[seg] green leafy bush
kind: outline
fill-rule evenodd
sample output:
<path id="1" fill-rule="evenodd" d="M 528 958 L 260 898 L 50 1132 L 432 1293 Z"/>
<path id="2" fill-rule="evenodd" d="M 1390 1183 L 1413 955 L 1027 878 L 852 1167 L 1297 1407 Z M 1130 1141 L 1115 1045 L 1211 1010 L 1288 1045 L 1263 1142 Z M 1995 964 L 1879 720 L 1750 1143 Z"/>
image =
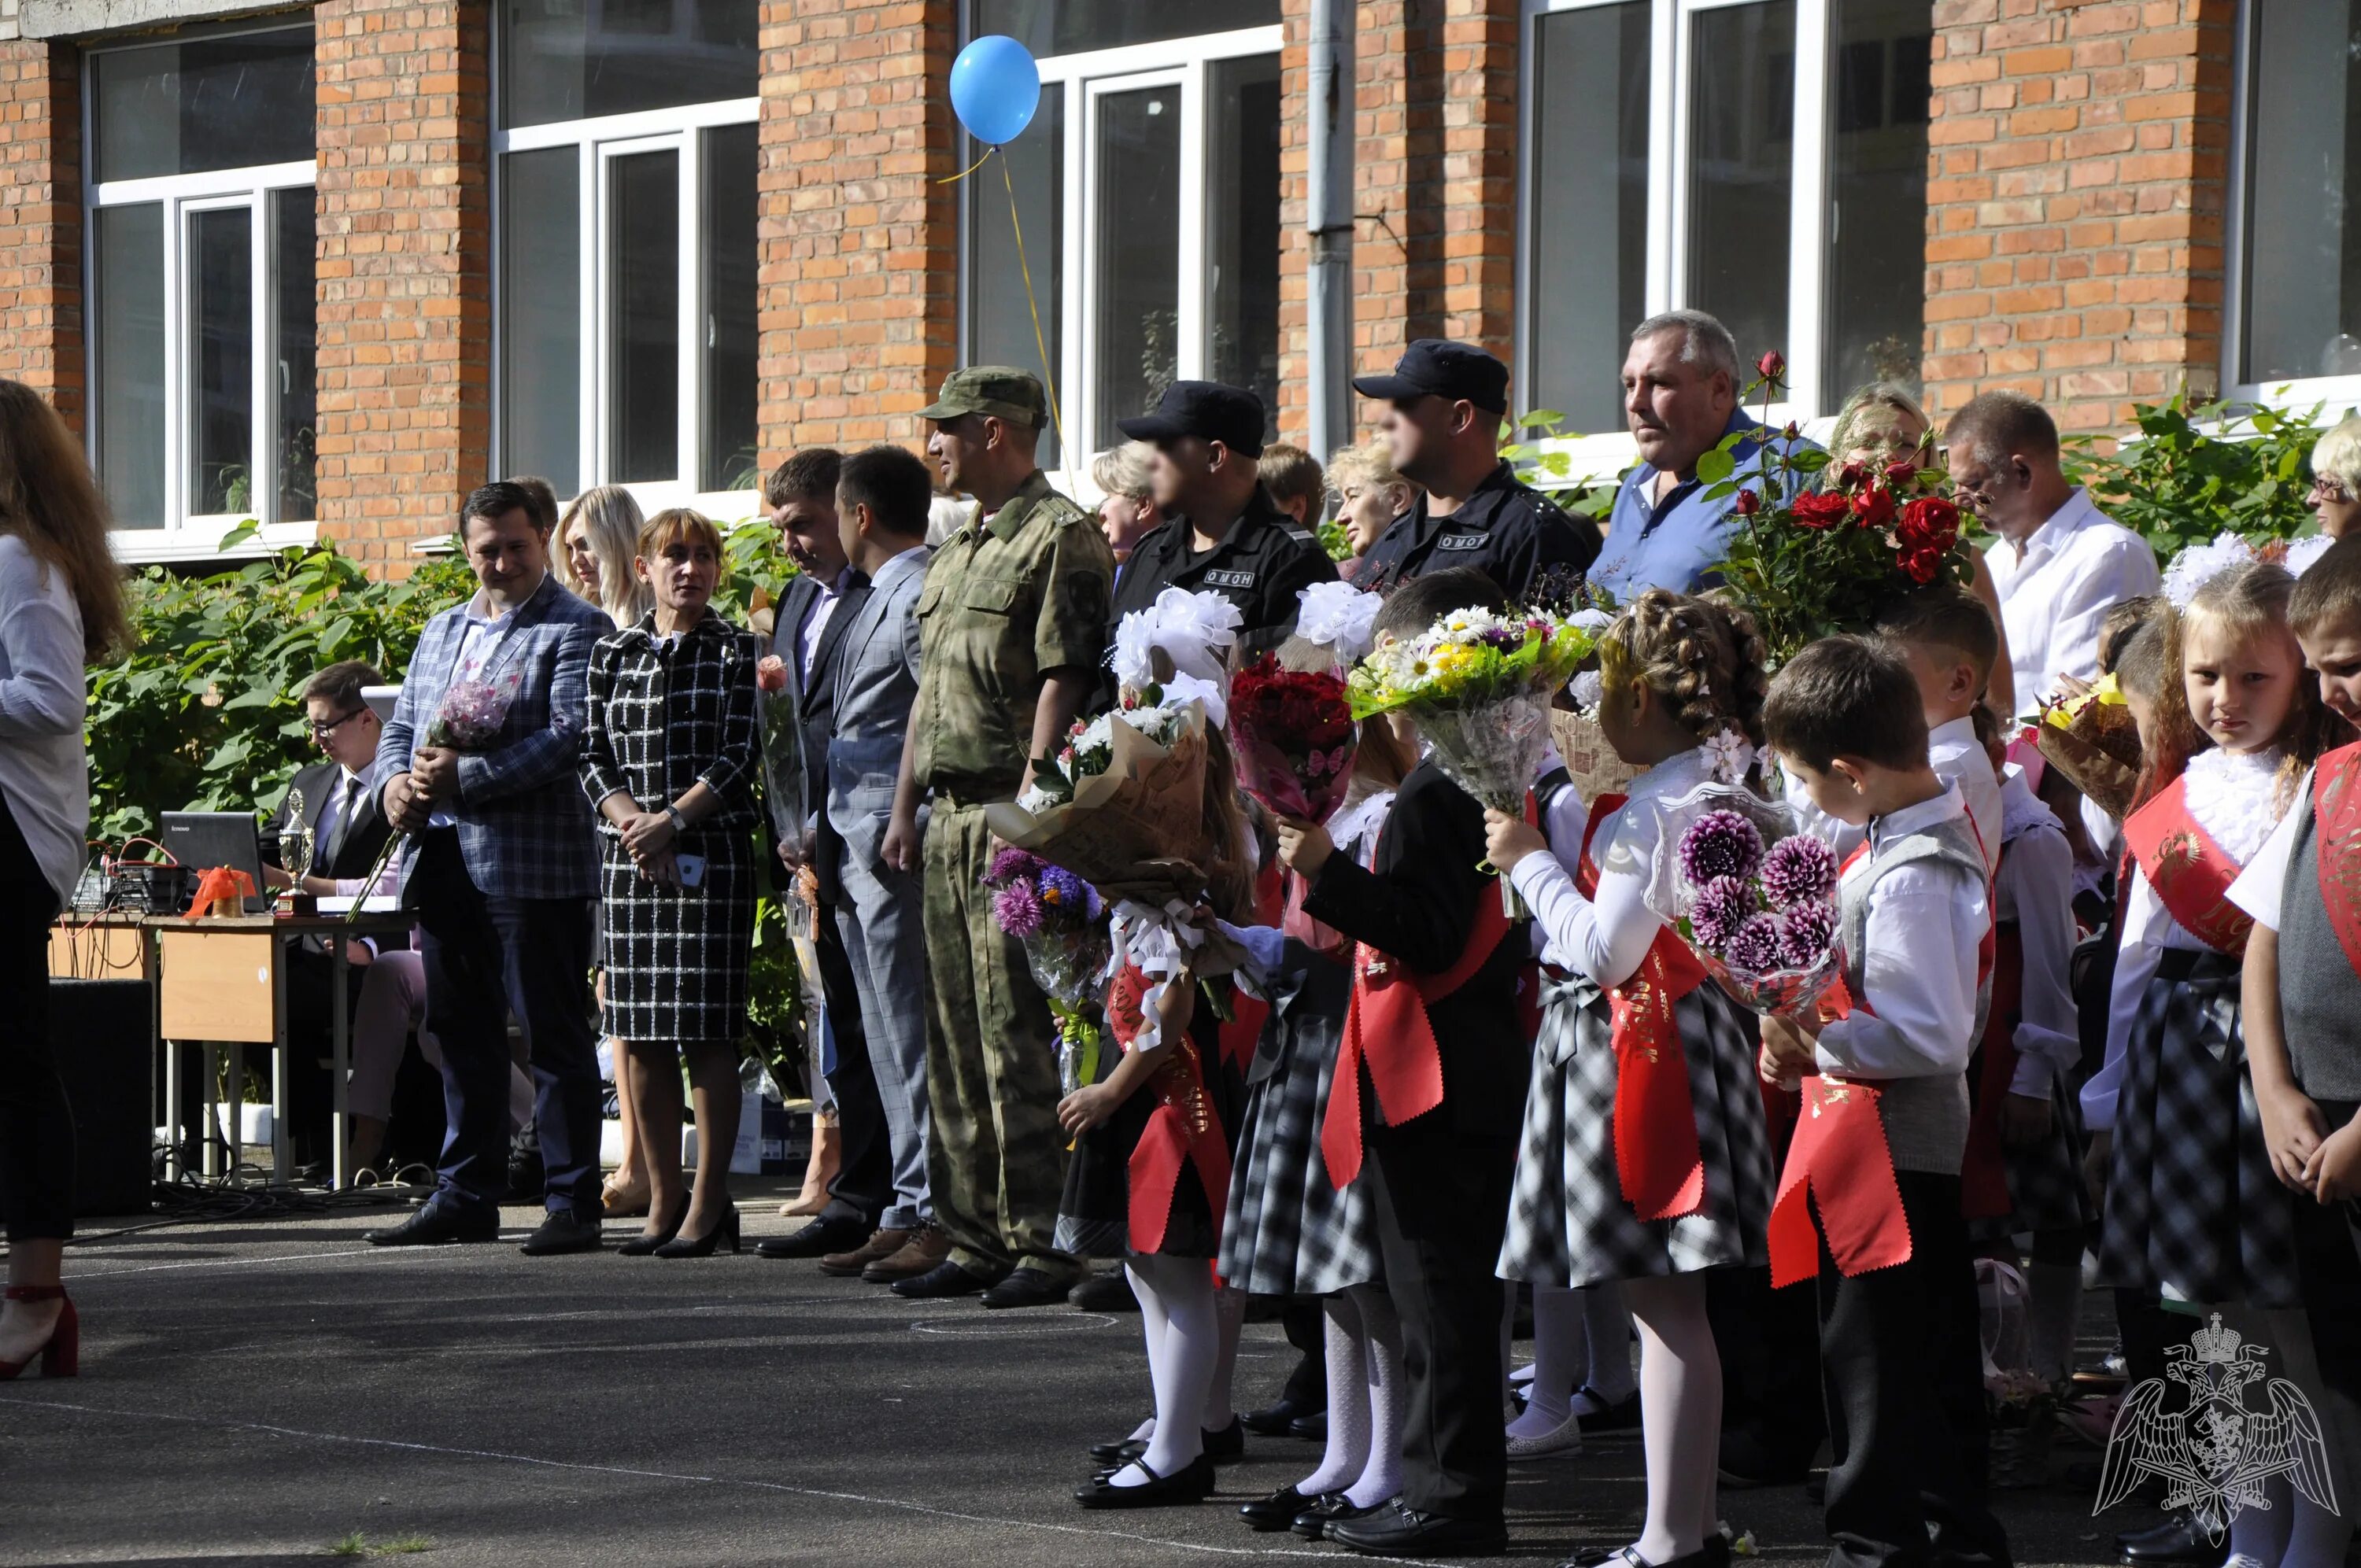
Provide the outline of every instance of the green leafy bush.
<path id="1" fill-rule="evenodd" d="M 1543 444 L 1550 440 L 1576 433 L 1562 430 L 1565 416 L 1554 410 L 1533 410 L 1517 418 L 1504 435 L 1520 437 L 1503 442 L 1499 455 L 1512 465 L 1522 481 L 1545 494 L 1568 514 L 1588 517 L 1604 527 L 1611 512 L 1618 488 L 1617 481 L 1601 482 L 1575 473 L 1571 455 L 1562 450 L 1551 451 Z"/>
<path id="2" fill-rule="evenodd" d="M 2103 437 L 2076 437 L 2066 443 L 2069 473 L 2114 520 L 2141 534 L 2166 562 L 2190 543 L 2209 541 L 2220 532 L 2285 538 L 2308 530 L 2314 521 L 2306 504 L 2308 456 L 2322 433 L 2321 409 L 2280 411 L 2216 401 L 2190 408 L 2183 390 L 2161 405 L 2136 405 L 2137 435 L 2102 452 Z"/>

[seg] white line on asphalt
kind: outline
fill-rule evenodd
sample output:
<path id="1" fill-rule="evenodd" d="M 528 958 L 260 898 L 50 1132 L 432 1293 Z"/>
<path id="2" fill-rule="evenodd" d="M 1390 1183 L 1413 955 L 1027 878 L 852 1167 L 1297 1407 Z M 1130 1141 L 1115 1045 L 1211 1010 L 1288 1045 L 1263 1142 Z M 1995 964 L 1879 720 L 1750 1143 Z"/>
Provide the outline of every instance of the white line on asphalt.
<path id="1" fill-rule="evenodd" d="M 76 1283 L 107 1277 L 169 1270 L 232 1266 L 249 1266 L 340 1256 L 373 1254 L 390 1256 L 389 1249 L 368 1246 L 335 1251 L 255 1258 L 245 1257 L 153 1265 L 122 1268 L 74 1269 L 73 1278 Z"/>
<path id="2" fill-rule="evenodd" d="M 904 1499 L 799 1486 L 753 1479 L 712 1476 L 444 1446 L 435 1444 L 313 1431 L 266 1423 L 152 1411 L 114 1409 L 57 1401 L 0 1396 L 0 1406 L 59 1410 L 86 1415 L 250 1431 L 301 1441 L 333 1442 L 642 1479 L 656 1479 L 770 1492 L 873 1507 L 884 1507 L 968 1524 L 1128 1541 L 1207 1555 L 1250 1558 L 1307 1558 L 1335 1562 L 1334 1552 L 1301 1549 L 1225 1546 L 1161 1538 L 1140 1532 L 1008 1519 L 950 1509 Z M 1408 1558 L 1392 1560 L 1419 1568 L 1451 1568 L 1443 1563 Z"/>

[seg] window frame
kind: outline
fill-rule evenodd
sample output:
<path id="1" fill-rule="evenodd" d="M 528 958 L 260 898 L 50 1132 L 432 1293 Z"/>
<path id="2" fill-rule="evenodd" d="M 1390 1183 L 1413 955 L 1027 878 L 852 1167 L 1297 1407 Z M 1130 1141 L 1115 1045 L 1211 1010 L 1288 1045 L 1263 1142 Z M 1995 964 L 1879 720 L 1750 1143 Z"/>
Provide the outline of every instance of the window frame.
<path id="1" fill-rule="evenodd" d="M 103 308 L 94 234 L 100 211 L 158 203 L 162 209 L 162 324 L 164 344 L 164 515 L 152 526 L 114 527 L 109 537 L 117 558 L 130 564 L 204 560 L 218 557 L 222 539 L 252 520 L 258 525 L 236 555 L 258 554 L 317 541 L 317 517 L 291 519 L 279 516 L 277 331 L 280 285 L 272 242 L 273 205 L 283 192 L 313 192 L 316 215 L 317 157 L 214 170 L 101 181 L 97 177 L 97 61 L 102 55 L 174 42 L 189 34 L 89 46 L 80 60 L 82 244 L 81 264 L 84 324 L 85 454 L 95 470 L 101 463 L 98 410 Z M 248 480 L 252 505 L 239 512 L 204 513 L 191 510 L 194 339 L 189 305 L 188 236 L 193 214 L 237 208 L 248 212 L 249 316 L 252 333 Z M 294 30 L 282 16 L 205 30 L 197 36 L 208 40 Z"/>
<path id="2" fill-rule="evenodd" d="M 508 412 L 504 393 L 506 224 L 503 220 L 507 155 L 511 153 L 574 148 L 578 179 L 577 308 L 581 374 L 577 407 L 577 472 L 581 490 L 609 482 L 612 341 L 605 327 L 612 298 L 607 259 L 611 209 L 607 175 L 616 157 L 664 150 L 675 153 L 680 221 L 678 341 L 677 477 L 672 479 L 621 481 L 645 512 L 686 505 L 725 520 L 746 517 L 760 488 L 701 491 L 697 483 L 706 411 L 704 380 L 707 236 L 703 217 L 704 133 L 709 129 L 759 125 L 761 99 L 758 95 L 500 129 L 497 98 L 502 81 L 500 27 L 492 27 L 490 76 L 495 95 L 489 137 L 491 239 L 490 446 L 494 474 L 511 471 L 506 454 Z"/>

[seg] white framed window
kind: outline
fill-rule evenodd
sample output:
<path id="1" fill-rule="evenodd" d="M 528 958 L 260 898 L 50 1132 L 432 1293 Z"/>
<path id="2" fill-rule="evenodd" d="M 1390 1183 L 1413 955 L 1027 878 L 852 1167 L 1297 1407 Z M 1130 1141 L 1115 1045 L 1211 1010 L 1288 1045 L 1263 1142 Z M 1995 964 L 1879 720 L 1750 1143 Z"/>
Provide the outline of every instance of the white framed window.
<path id="1" fill-rule="evenodd" d="M 562 498 L 602 483 L 628 484 L 646 508 L 688 503 L 725 512 L 761 481 L 757 433 L 757 0 L 506 0 L 494 27 L 495 472 L 544 476 Z"/>
<path id="2" fill-rule="evenodd" d="M 309 542 L 314 515 L 315 345 L 313 29 L 308 25 L 194 29 L 164 41 L 91 49 L 83 65 L 90 455 L 116 520 L 118 553 L 137 560 L 205 555 L 226 531 L 250 518 L 261 523 L 264 545 Z"/>
<path id="3" fill-rule="evenodd" d="M 1526 0 L 1521 38 L 1522 108 L 1518 286 L 1520 406 L 1557 409 L 1575 431 L 1611 431 L 1623 425 L 1617 380 L 1630 331 L 1649 313 L 1681 306 L 1709 311 L 1730 325 L 1747 360 L 1778 348 L 1789 363 L 1790 415 L 1829 413 L 1855 386 L 1878 378 L 1917 385 L 1921 361 L 1931 14 L 1926 0 Z"/>
<path id="4" fill-rule="evenodd" d="M 1275 0 L 1202 0 L 1186 6 L 1114 5 L 1080 0 L 969 0 L 966 36 L 1008 33 L 1033 49 L 1043 80 L 1041 103 L 1027 130 L 962 182 L 961 343 L 963 361 L 1052 369 L 1060 424 L 1043 433 L 1043 466 L 1081 470 L 1091 455 L 1122 440 L 1115 422 L 1146 411 L 1173 379 L 1208 378 L 1252 389 L 1263 397 L 1275 438 L 1279 379 L 1279 6 Z M 984 151 L 963 136 L 961 168 Z"/>

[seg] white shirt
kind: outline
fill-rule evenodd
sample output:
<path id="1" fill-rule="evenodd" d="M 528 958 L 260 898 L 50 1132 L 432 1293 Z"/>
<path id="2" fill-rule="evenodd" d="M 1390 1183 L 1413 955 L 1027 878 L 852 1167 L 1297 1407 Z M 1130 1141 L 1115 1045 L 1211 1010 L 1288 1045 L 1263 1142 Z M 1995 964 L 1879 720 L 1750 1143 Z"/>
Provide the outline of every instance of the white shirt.
<path id="1" fill-rule="evenodd" d="M 62 909 L 69 904 L 85 860 L 89 806 L 88 766 L 83 739 L 86 695 L 82 627 L 79 609 L 63 571 L 47 566 L 13 533 L 0 532 L 0 798 Z"/>
<path id="2" fill-rule="evenodd" d="M 1979 950 L 1992 921 L 1988 884 L 1944 863 L 1917 861 L 1896 868 L 1879 878 L 1868 892 L 1861 970 L 1867 1005 L 1822 1027 L 1814 1056 L 1826 1075 L 1874 1080 L 1963 1073 L 1976 1044 L 1973 1026 L 1979 984 Z M 1953 785 L 1938 797 L 1872 820 L 1867 834 L 1872 850 L 1848 868 L 1846 882 L 1872 874 L 1876 844 L 1967 815 L 1960 790 Z"/>
<path id="3" fill-rule="evenodd" d="M 2290 807 L 2282 815 L 2261 847 L 2230 887 L 2227 897 L 2263 928 L 2279 931 L 2287 872 L 2292 858 L 2294 842 L 2313 789 L 2315 770 L 2306 769 L 2290 797 Z"/>
<path id="4" fill-rule="evenodd" d="M 1545 828 L 1552 854 L 1527 856 L 1510 873 L 1510 882 L 1532 911 L 1542 959 L 1559 968 L 1585 974 L 1604 989 L 1620 984 L 1638 970 L 1664 923 L 1645 900 L 1661 839 L 1661 818 L 1653 802 L 1678 799 L 1711 778 L 1711 760 L 1699 747 L 1658 762 L 1630 782 L 1626 805 L 1600 824 L 1590 850 L 1599 876 L 1592 898 L 1585 900 L 1576 887 L 1588 812 L 1570 789 L 1553 804 Z"/>
<path id="5" fill-rule="evenodd" d="M 2001 787 L 1991 767 L 1989 756 L 1974 734 L 1972 719 L 1960 718 L 1934 727 L 1929 733 L 1929 763 L 1940 782 L 1957 786 L 1985 856 L 1988 872 L 1997 867 L 2005 823 Z M 1799 829 L 1828 842 L 1841 861 L 1864 841 L 1866 828 L 1847 824 L 1820 811 L 1793 773 L 1784 775 L 1784 800 Z"/>
<path id="6" fill-rule="evenodd" d="M 2070 978 L 2072 954 L 2078 938 L 2073 911 L 2074 871 L 2072 853 L 2054 814 L 2032 791 L 2021 768 L 2011 767 L 2001 786 L 2005 849 L 1994 882 L 1995 919 L 2016 922 L 2023 961 L 2018 1024 L 2011 1039 L 2018 1056 L 2009 1092 L 2031 1098 L 2048 1099 L 2055 1082 L 2065 1080 L 2081 1058 L 2078 1015 Z"/>
<path id="7" fill-rule="evenodd" d="M 2106 1049 L 2101 1069 L 2083 1085 L 2080 1098 L 2087 1130 L 2112 1130 L 2129 1037 L 2144 993 L 2168 949 L 2211 951 L 2210 945 L 2176 922 L 2141 868 L 2136 866 L 2125 907 L 2117 962 L 2111 992 Z M 2246 867 L 2258 857 L 2276 825 L 2279 751 L 2235 755 L 2216 749 L 2192 757 L 2185 771 L 2184 802 L 2188 814 L 2232 860 Z"/>
<path id="8" fill-rule="evenodd" d="M 2136 534 L 2108 520 L 2080 488 L 2019 549 L 2003 538 L 1985 552 L 2002 609 L 2014 674 L 2013 714 L 2028 715 L 2039 698 L 2055 692 L 2059 674 L 2096 680 L 2099 624 L 2109 608 L 2124 599 L 2158 592 L 2161 577 L 2152 549 Z"/>

